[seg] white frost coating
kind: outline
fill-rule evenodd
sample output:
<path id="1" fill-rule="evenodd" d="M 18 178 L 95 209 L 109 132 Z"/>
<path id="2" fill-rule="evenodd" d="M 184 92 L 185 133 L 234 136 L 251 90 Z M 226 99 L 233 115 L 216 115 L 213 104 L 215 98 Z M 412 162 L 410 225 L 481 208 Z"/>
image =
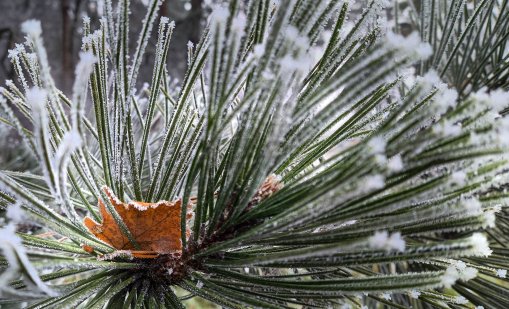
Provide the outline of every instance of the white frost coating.
<path id="1" fill-rule="evenodd" d="M 85 97 L 87 90 L 89 78 L 92 72 L 97 59 L 92 52 L 80 52 L 80 60 L 76 67 L 75 74 L 76 78 L 73 87 L 73 92 L 72 123 L 74 128 L 77 128 L 79 120 L 84 112 L 83 109 L 85 105 Z"/>
<path id="2" fill-rule="evenodd" d="M 386 141 L 381 137 L 377 136 L 377 137 L 372 138 L 368 141 L 367 145 L 370 150 L 373 154 L 377 154 L 384 153 L 385 151 L 386 145 Z"/>
<path id="3" fill-rule="evenodd" d="M 484 309 L 484 306 L 477 306 L 473 309 Z"/>
<path id="4" fill-rule="evenodd" d="M 432 88 L 436 88 L 440 90 L 441 91 L 445 91 L 443 90 L 447 89 L 447 85 L 442 81 L 438 73 L 434 70 L 430 70 L 423 76 L 419 76 L 416 78 L 416 82 L 421 85 L 422 88 L 423 86 L 423 92 L 429 92 Z"/>
<path id="5" fill-rule="evenodd" d="M 505 91 L 501 89 L 498 89 L 491 92 L 490 95 L 491 102 L 493 107 L 496 111 L 500 111 L 509 106 L 509 92 Z"/>
<path id="6" fill-rule="evenodd" d="M 461 132 L 461 126 L 454 124 L 449 121 L 443 121 L 439 123 L 438 123 L 433 126 L 433 132 L 438 135 L 441 136 L 447 137 L 456 136 L 460 134 Z"/>
<path id="7" fill-rule="evenodd" d="M 42 33 L 42 29 L 40 21 L 38 20 L 31 19 L 26 21 L 22 23 L 21 28 L 22 32 L 26 34 L 31 37 L 37 37 L 41 35 Z"/>
<path id="8" fill-rule="evenodd" d="M 454 262 L 455 267 L 460 271 L 462 271 L 466 269 L 467 267 L 466 263 L 460 260 Z"/>
<path id="9" fill-rule="evenodd" d="M 32 109 L 35 113 L 44 113 L 45 111 L 45 105 L 47 96 L 47 92 L 44 90 L 37 87 L 33 87 L 27 91 L 26 96 L 27 102 L 28 104 Z"/>
<path id="10" fill-rule="evenodd" d="M 19 277 L 20 272 L 22 268 L 26 271 L 23 274 L 24 277 L 28 277 L 30 281 L 34 282 L 39 290 L 49 296 L 57 296 L 57 293 L 48 287 L 40 278 L 36 270 L 30 262 L 26 254 L 24 246 L 23 246 L 20 238 L 16 235 L 15 226 L 14 224 L 9 224 L 0 230 L 0 250 L 2 253 L 9 266 L 0 276 L 0 296 L 3 291 L 14 291 L 8 283 Z"/>
<path id="11" fill-rule="evenodd" d="M 80 62 L 78 63 L 78 67 L 83 67 L 88 68 L 97 62 L 97 59 L 92 52 L 80 52 Z"/>
<path id="12" fill-rule="evenodd" d="M 392 250 L 403 252 L 405 249 L 405 241 L 399 232 L 394 233 L 389 236 L 388 231 L 378 231 L 368 239 L 369 246 L 374 249 L 384 249 L 387 251 L 394 251 Z"/>
<path id="13" fill-rule="evenodd" d="M 465 297 L 461 296 L 456 296 L 455 301 L 456 304 L 467 304 L 468 302 L 468 301 Z"/>
<path id="14" fill-rule="evenodd" d="M 198 281 L 196 285 L 197 288 L 200 289 L 204 286 L 204 283 L 202 281 Z"/>
<path id="15" fill-rule="evenodd" d="M 427 58 L 432 55 L 432 49 L 430 45 L 421 41 L 417 32 L 412 33 L 406 37 L 400 35 L 393 32 L 388 32 L 386 38 L 386 44 L 390 47 L 401 51 L 408 55 L 415 56 L 419 59 L 423 60 Z"/>
<path id="16" fill-rule="evenodd" d="M 387 250 L 394 250 L 402 252 L 405 250 L 405 245 L 406 245 L 405 241 L 402 237 L 400 232 L 395 232 L 397 233 L 393 233 L 389 238 L 387 242 L 387 248 L 390 248 Z"/>
<path id="17" fill-rule="evenodd" d="M 385 299 L 386 300 L 391 300 L 392 298 L 390 293 L 382 293 L 381 297 Z"/>
<path id="18" fill-rule="evenodd" d="M 458 273 L 458 278 L 463 281 L 467 281 L 472 279 L 476 277 L 478 273 L 477 269 L 472 267 L 468 267 L 466 263 L 460 260 L 456 261 L 454 261 L 452 265 L 455 267 Z"/>
<path id="19" fill-rule="evenodd" d="M 469 212 L 473 213 L 477 213 L 481 211 L 482 209 L 482 205 L 479 201 L 478 199 L 474 198 L 468 198 L 470 199 L 466 199 L 462 200 L 461 205 Z"/>
<path id="20" fill-rule="evenodd" d="M 131 250 L 117 250 L 110 253 L 104 254 L 98 257 L 97 259 L 101 261 L 107 261 L 112 260 L 118 258 L 122 258 L 131 260 L 134 258 Z"/>
<path id="21" fill-rule="evenodd" d="M 377 174 L 378 175 L 373 175 L 366 178 L 366 180 L 364 184 L 364 188 L 368 190 L 374 190 L 379 189 L 385 186 L 385 179 L 383 175 Z"/>
<path id="22" fill-rule="evenodd" d="M 21 204 L 18 202 L 17 202 L 12 205 L 8 206 L 6 212 L 6 217 L 11 220 L 15 222 L 20 222 L 23 218 L 23 212 L 21 208 Z"/>
<path id="23" fill-rule="evenodd" d="M 247 22 L 247 18 L 245 14 L 243 13 L 239 13 L 232 21 L 232 29 L 235 31 L 242 31 L 245 27 Z"/>
<path id="24" fill-rule="evenodd" d="M 300 68 L 301 64 L 299 61 L 290 55 L 285 55 L 284 57 L 280 59 L 281 70 L 285 72 L 290 73 L 296 71 Z"/>
<path id="25" fill-rule="evenodd" d="M 455 266 L 451 265 L 446 270 L 443 276 L 442 275 L 441 284 L 446 288 L 450 288 L 459 279 L 460 275 L 458 271 Z"/>
<path id="26" fill-rule="evenodd" d="M 401 171 L 404 167 L 403 161 L 402 160 L 401 155 L 397 155 L 391 158 L 387 164 L 387 167 L 390 171 L 395 172 Z"/>
<path id="27" fill-rule="evenodd" d="M 386 165 L 387 161 L 387 159 L 385 155 L 381 154 L 376 154 L 374 158 L 375 158 L 375 161 L 378 165 L 383 166 L 381 165 Z"/>
<path id="28" fill-rule="evenodd" d="M 484 212 L 484 219 L 483 228 L 494 228 L 496 225 L 496 218 L 495 211 L 493 210 L 488 211 Z"/>
<path id="29" fill-rule="evenodd" d="M 507 270 L 505 269 L 498 269 L 497 268 L 496 273 L 499 278 L 506 278 L 507 274 Z"/>
<path id="30" fill-rule="evenodd" d="M 463 281 L 468 281 L 475 278 L 478 274 L 478 270 L 472 267 L 467 267 L 462 271 L 460 273 L 460 279 Z"/>
<path id="31" fill-rule="evenodd" d="M 383 8 L 385 8 L 391 5 L 391 1 L 389 0 L 380 0 L 375 3 Z"/>
<path id="32" fill-rule="evenodd" d="M 421 294 L 422 293 L 416 290 L 411 290 L 410 293 L 410 297 L 414 299 L 418 299 Z"/>
<path id="33" fill-rule="evenodd" d="M 497 128 L 497 132 L 496 141 L 500 146 L 505 147 L 509 147 L 509 137 L 508 139 L 509 133 L 509 117 L 501 117 L 495 121 L 495 124 Z"/>
<path id="34" fill-rule="evenodd" d="M 463 186 L 466 184 L 467 178 L 467 174 L 463 171 L 456 171 L 451 174 L 450 179 L 451 184 L 457 185 L 459 186 Z"/>
<path id="35" fill-rule="evenodd" d="M 509 106 L 509 92 L 502 90 L 494 90 L 488 93 L 486 88 L 482 88 L 475 93 L 471 96 L 477 101 L 489 105 L 492 109 L 496 111 L 500 111 Z"/>
<path id="36" fill-rule="evenodd" d="M 265 51 L 265 46 L 262 44 L 258 44 L 253 47 L 253 56 L 258 59 L 262 57 L 264 55 Z"/>
<path id="37" fill-rule="evenodd" d="M 487 256 L 491 255 L 492 251 L 489 247 L 489 243 L 485 235 L 484 235 L 480 233 L 475 233 L 470 237 L 470 242 L 473 248 L 472 249 L 472 254 L 476 256 Z"/>
<path id="38" fill-rule="evenodd" d="M 289 25 L 284 31 L 284 38 L 290 41 L 295 41 L 299 36 L 299 30 L 295 27 L 291 25 Z"/>
<path id="39" fill-rule="evenodd" d="M 62 161 L 67 159 L 68 156 L 75 150 L 80 147 L 82 143 L 82 139 L 80 133 L 74 130 L 72 130 L 65 133 L 59 146 L 54 158 L 54 162 L 55 166 L 62 164 Z"/>

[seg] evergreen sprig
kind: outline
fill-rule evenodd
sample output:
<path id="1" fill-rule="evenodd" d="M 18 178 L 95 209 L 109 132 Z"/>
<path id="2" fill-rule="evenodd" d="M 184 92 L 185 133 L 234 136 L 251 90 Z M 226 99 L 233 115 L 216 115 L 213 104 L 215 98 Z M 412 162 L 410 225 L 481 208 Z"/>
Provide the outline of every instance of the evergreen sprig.
<path id="1" fill-rule="evenodd" d="M 138 71 L 162 1 L 151 0 L 133 56 L 129 58 L 129 0 L 120 0 L 117 6 L 106 0 L 99 29 L 92 31 L 89 18 L 84 18 L 82 51 L 71 99 L 58 90 L 52 80 L 39 21 L 26 21 L 22 27 L 27 36 L 25 45 L 17 45 L 9 54 L 19 79 L 1 88 L 2 123 L 17 129 L 40 168 L 26 172 L 0 171 L 0 205 L 7 215 L 0 231 L 0 304 L 37 308 L 183 308 L 192 297 L 200 297 L 227 308 L 259 307 L 264 308 L 371 308 L 389 306 L 400 308 L 508 308 L 508 240 L 507 185 L 509 121 L 502 116 L 509 104 L 507 85 L 509 19 L 507 1 L 480 1 L 472 8 L 464 0 L 407 2 L 419 32 L 404 36 L 387 30 L 383 17 L 390 1 L 367 0 L 360 15 L 352 14 L 350 1 L 272 0 L 232 1 L 215 9 L 198 45 L 188 44 L 188 71 L 177 88 L 166 70 L 174 23 L 160 17 L 151 85 L 138 89 Z M 141 247 L 111 201 L 105 186 L 123 202 L 140 201 L 150 203 L 180 199 L 193 210 L 194 218 L 187 221 L 188 209 L 182 206 L 180 235 L 183 248 L 180 255 L 161 255 L 153 259 L 139 259 L 98 239 L 82 224 L 85 215 L 101 221 L 97 204 L 100 199 L 134 249 Z M 36 234 L 26 233 L 18 228 L 25 218 L 36 224 Z M 417 66 L 418 77 L 406 72 Z"/>

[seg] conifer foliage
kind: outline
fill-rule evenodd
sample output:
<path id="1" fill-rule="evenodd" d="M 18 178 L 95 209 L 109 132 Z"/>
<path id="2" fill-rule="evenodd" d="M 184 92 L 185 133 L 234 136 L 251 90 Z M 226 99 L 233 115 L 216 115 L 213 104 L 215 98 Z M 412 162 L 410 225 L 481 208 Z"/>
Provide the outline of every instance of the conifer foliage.
<path id="1" fill-rule="evenodd" d="M 31 19 L 22 24 L 27 42 L 17 45 L 9 55 L 18 77 L 1 88 L 2 124 L 16 128 L 39 168 L 19 173 L 0 166 L 0 205 L 5 217 L 0 228 L 0 305 L 34 308 L 185 308 L 190 298 L 199 297 L 227 308 L 474 308 L 509 308 L 508 193 L 509 120 L 503 116 L 508 107 L 509 30 L 508 1 L 449 1 L 427 0 L 407 2 L 417 31 L 404 36 L 384 21 L 389 0 L 363 0 L 361 14 L 351 14 L 352 0 L 230 0 L 214 8 L 200 42 L 188 44 L 188 68 L 184 80 L 176 84 L 168 74 L 166 65 L 175 23 L 157 15 L 161 0 L 150 0 L 134 51 L 129 49 L 129 0 L 106 1 L 99 29 L 92 29 L 90 18 L 83 19 L 83 42 L 71 98 L 63 94 L 53 82 L 39 22 Z M 152 80 L 139 81 L 138 74 L 150 36 L 157 36 Z M 32 234 L 19 228 L 21 223 L 33 222 Z M 396 1 L 395 16 L 400 16 L 401 1 Z"/>

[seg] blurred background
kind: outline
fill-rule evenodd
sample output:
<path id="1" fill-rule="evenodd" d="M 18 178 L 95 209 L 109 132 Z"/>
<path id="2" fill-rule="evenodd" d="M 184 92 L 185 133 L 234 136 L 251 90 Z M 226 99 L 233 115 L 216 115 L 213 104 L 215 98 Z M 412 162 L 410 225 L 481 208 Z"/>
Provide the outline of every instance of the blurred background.
<path id="1" fill-rule="evenodd" d="M 104 0 L 0 0 L 0 85 L 4 85 L 6 80 L 15 79 L 14 71 L 8 58 L 8 50 L 13 48 L 15 44 L 23 42 L 23 35 L 20 29 L 21 23 L 29 19 L 37 19 L 41 21 L 44 41 L 46 46 L 53 76 L 58 87 L 68 95 L 74 79 L 74 69 L 81 46 L 83 16 L 90 16 L 93 30 L 98 28 L 99 21 L 104 4 Z M 188 40 L 194 43 L 198 41 L 213 0 L 164 0 L 159 12 L 160 16 L 166 16 L 175 21 L 176 25 L 170 46 L 168 61 L 168 69 L 173 78 L 182 79 L 186 69 L 187 47 Z M 141 22 L 146 13 L 149 0 L 131 0 L 131 30 L 130 47 L 133 52 L 141 26 Z M 154 55 L 154 47 L 156 40 L 155 35 L 150 42 L 142 65 L 140 74 L 141 80 L 150 80 Z"/>

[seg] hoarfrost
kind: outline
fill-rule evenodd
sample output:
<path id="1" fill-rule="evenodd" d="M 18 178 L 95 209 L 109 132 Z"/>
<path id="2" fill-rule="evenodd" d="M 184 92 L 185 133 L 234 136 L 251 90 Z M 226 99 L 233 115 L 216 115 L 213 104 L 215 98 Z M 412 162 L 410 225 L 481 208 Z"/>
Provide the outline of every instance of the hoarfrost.
<path id="1" fill-rule="evenodd" d="M 499 278 L 506 278 L 507 272 L 507 270 L 505 269 L 498 269 L 497 268 L 496 273 Z"/>
<path id="2" fill-rule="evenodd" d="M 404 166 L 403 163 L 401 156 L 402 155 L 397 155 L 393 157 L 388 161 L 387 166 L 388 169 L 393 172 L 397 172 L 402 170 Z"/>
<path id="3" fill-rule="evenodd" d="M 456 171 L 451 174 L 450 179 L 451 184 L 457 185 L 459 186 L 463 186 L 466 184 L 467 178 L 467 174 L 463 171 Z"/>
<path id="4" fill-rule="evenodd" d="M 416 290 L 411 290 L 410 293 L 410 297 L 414 299 L 418 299 L 421 294 L 422 293 Z"/>
<path id="5" fill-rule="evenodd" d="M 489 247 L 489 243 L 485 235 L 484 235 L 480 233 L 474 233 L 470 238 L 470 242 L 473 248 L 472 249 L 472 254 L 476 256 L 487 256 L 491 255 L 492 251 Z"/>
<path id="6" fill-rule="evenodd" d="M 427 43 L 421 42 L 420 38 L 417 32 L 412 33 L 406 37 L 400 35 L 393 32 L 388 32 L 386 38 L 388 46 L 401 51 L 409 55 L 415 55 L 419 59 L 425 60 L 432 55 L 432 50 L 431 46 Z"/>
<path id="7" fill-rule="evenodd" d="M 379 189 L 384 187 L 385 183 L 385 179 L 383 175 L 378 174 L 376 175 L 372 175 L 368 177 L 367 178 L 364 184 L 364 187 L 368 190 L 374 190 Z"/>
<path id="8" fill-rule="evenodd" d="M 22 23 L 21 28 L 24 33 L 31 37 L 37 37 L 41 35 L 42 34 L 42 30 L 40 21 L 38 20 L 31 19 L 26 21 Z"/>
<path id="9" fill-rule="evenodd" d="M 450 265 L 446 270 L 443 276 L 442 275 L 441 283 L 445 288 L 449 288 L 453 285 L 454 285 L 456 281 L 460 278 L 460 275 L 457 269 L 454 265 Z"/>
<path id="10" fill-rule="evenodd" d="M 389 251 L 394 251 L 392 250 L 403 252 L 405 249 L 405 242 L 400 233 L 398 232 L 394 233 L 389 236 L 389 233 L 386 231 L 378 231 L 368 239 L 369 246 L 374 249 L 383 249 Z"/>
<path id="11" fill-rule="evenodd" d="M 457 296 L 455 299 L 455 303 L 458 304 L 467 304 L 468 302 L 468 301 L 465 297 L 461 296 Z"/>

